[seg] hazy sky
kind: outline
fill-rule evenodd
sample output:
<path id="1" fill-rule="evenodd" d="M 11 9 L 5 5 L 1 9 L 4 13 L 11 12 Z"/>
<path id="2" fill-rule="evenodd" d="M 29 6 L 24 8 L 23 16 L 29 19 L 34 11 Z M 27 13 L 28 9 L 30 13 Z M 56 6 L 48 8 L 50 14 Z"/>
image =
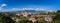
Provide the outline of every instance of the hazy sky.
<path id="1" fill-rule="evenodd" d="M 15 11 L 10 9 L 17 8 L 38 8 L 43 9 L 48 11 L 52 11 L 53 9 L 53 11 L 60 10 L 60 0 L 0 0 L 0 12 L 1 11 Z M 2 5 L 5 4 L 7 5 L 5 7 L 1 7 L 1 5 Z M 9 9 L 10 10 L 8 10 L 8 9 Z"/>

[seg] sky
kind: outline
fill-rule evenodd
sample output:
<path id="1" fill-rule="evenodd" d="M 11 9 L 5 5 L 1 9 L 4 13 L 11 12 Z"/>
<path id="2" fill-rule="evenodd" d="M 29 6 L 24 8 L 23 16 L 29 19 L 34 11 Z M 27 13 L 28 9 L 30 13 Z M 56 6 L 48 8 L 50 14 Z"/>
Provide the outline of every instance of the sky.
<path id="1" fill-rule="evenodd" d="M 60 10 L 60 0 L 0 0 L 0 11 L 15 11 L 26 8 L 27 9 L 28 8 L 37 9 L 38 7 L 38 10 L 42 10 L 51 11 L 55 11 Z"/>

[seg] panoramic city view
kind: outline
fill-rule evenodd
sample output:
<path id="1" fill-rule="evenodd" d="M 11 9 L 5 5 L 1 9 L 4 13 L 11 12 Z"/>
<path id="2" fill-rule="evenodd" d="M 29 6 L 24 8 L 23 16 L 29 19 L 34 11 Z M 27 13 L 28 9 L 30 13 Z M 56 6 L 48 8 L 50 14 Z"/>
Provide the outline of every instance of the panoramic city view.
<path id="1" fill-rule="evenodd" d="M 0 23 L 60 23 L 60 0 L 0 0 Z"/>

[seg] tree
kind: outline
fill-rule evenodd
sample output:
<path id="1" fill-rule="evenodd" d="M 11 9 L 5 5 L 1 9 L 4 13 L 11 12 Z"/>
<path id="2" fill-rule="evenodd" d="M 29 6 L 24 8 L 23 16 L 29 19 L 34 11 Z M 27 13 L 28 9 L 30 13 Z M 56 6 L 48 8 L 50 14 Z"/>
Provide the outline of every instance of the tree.
<path id="1" fill-rule="evenodd" d="M 59 9 L 56 13 L 56 15 L 54 19 L 56 20 L 60 20 L 60 11 Z"/>

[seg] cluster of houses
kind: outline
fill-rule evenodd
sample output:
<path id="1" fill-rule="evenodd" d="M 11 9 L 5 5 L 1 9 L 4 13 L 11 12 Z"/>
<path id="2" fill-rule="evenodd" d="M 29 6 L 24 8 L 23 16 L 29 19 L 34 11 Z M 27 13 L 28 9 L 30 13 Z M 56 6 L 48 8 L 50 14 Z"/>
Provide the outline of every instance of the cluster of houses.
<path id="1" fill-rule="evenodd" d="M 31 17 L 34 17 L 35 16 L 40 18 L 41 20 L 44 19 L 46 21 L 51 21 L 49 22 L 53 21 L 52 16 L 56 16 L 54 14 L 54 12 L 37 12 L 33 13 L 25 11 L 25 12 L 22 13 L 23 16 L 27 17 L 27 15 L 31 15 Z M 16 15 L 20 16 L 21 14 L 20 13 L 16 13 Z M 25 14 L 25 15 L 24 16 L 24 14 Z M 41 19 L 41 18 L 42 18 L 43 19 Z"/>
<path id="2" fill-rule="evenodd" d="M 34 21 L 32 22 L 37 21 L 32 17 L 38 17 L 38 20 L 43 21 L 44 18 L 44 21 L 49 21 L 49 22 L 53 21 L 52 16 L 54 16 L 54 13 L 52 12 L 37 12 L 33 13 L 25 11 L 23 12 L 19 12 L 15 13 L 15 16 L 20 17 L 31 17 L 28 19 Z M 21 20 L 17 18 L 12 16 L 12 19 L 16 21 L 17 22 Z M 9 14 L 4 13 L 7 15 Z"/>

